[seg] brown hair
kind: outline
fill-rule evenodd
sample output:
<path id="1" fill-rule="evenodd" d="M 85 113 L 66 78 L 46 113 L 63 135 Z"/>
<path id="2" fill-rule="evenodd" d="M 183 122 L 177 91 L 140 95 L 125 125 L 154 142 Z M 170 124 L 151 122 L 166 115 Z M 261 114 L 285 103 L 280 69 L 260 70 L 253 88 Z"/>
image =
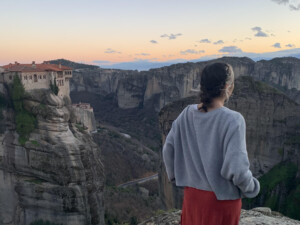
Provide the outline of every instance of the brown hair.
<path id="1" fill-rule="evenodd" d="M 209 107 L 210 107 L 212 102 L 214 98 L 219 97 L 223 95 L 227 95 L 227 91 L 225 89 L 225 84 L 232 84 L 234 79 L 234 74 L 232 68 L 229 64 L 223 63 L 215 63 L 207 66 L 203 69 L 200 82 L 201 88 L 199 97 L 200 97 L 202 105 L 202 109 L 207 112 L 208 108 Z"/>

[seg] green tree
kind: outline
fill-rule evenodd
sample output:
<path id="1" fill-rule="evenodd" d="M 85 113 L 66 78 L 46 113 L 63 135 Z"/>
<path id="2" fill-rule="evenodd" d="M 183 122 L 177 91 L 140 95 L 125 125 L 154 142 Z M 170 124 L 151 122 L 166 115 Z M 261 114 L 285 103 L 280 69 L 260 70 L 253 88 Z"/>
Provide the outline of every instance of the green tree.
<path id="1" fill-rule="evenodd" d="M 54 85 L 50 79 L 50 88 L 55 95 L 58 95 L 59 89 L 56 82 L 56 79 L 54 79 Z"/>
<path id="2" fill-rule="evenodd" d="M 37 124 L 37 121 L 35 117 L 29 112 L 25 110 L 23 106 L 23 102 L 25 94 L 25 89 L 18 75 L 15 75 L 13 81 L 12 92 L 11 96 L 13 101 L 13 105 L 16 113 L 15 123 L 16 121 L 16 130 L 19 135 L 19 144 L 24 145 L 29 138 L 30 133 L 33 131 Z"/>
<path id="3" fill-rule="evenodd" d="M 24 99 L 25 90 L 23 85 L 18 75 L 15 75 L 13 81 L 12 97 L 14 109 L 17 111 L 15 112 L 19 112 L 23 110 L 23 97 Z"/>

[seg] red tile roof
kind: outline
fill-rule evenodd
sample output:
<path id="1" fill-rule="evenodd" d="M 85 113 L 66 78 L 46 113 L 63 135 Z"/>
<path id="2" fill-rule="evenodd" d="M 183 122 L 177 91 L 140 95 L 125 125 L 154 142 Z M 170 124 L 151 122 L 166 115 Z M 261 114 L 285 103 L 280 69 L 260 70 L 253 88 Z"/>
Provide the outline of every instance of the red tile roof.
<path id="1" fill-rule="evenodd" d="M 24 64 L 17 63 L 13 64 L 10 64 L 3 66 L 2 67 L 7 70 L 13 72 L 38 72 L 51 71 L 55 71 L 55 72 L 67 70 L 72 70 L 72 68 L 60 65 L 62 66 L 60 67 L 59 65 L 55 64 L 48 64 L 44 63 L 40 64 Z"/>

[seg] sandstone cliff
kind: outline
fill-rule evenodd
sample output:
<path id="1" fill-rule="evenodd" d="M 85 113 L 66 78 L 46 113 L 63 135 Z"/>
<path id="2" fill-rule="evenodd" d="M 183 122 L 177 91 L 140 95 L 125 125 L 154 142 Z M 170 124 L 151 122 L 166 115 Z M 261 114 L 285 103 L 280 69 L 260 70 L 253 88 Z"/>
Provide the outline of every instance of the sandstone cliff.
<path id="1" fill-rule="evenodd" d="M 283 93 L 261 82 L 256 81 L 249 77 L 243 76 L 236 79 L 234 94 L 227 105 L 230 109 L 241 112 L 246 120 L 247 148 L 253 174 L 257 177 L 269 172 L 273 167 L 281 162 L 289 162 L 294 164 L 298 168 L 292 178 L 295 183 L 299 181 L 300 157 L 299 153 L 300 145 L 299 139 L 300 135 L 300 131 L 299 127 L 300 123 L 300 106 L 291 100 Z M 200 101 L 195 97 L 189 97 L 189 98 L 178 100 L 166 106 L 161 110 L 159 119 L 164 141 L 173 121 L 188 104 L 193 104 Z M 160 171 L 160 188 L 162 200 L 167 208 L 181 208 L 182 198 L 182 189 L 172 186 L 168 181 L 163 164 L 161 164 Z M 288 195 L 294 192 L 297 186 L 282 188 L 282 185 L 275 190 L 267 190 L 273 193 L 264 193 L 259 200 L 260 204 L 267 204 L 266 201 L 272 197 L 275 202 L 272 207 L 283 208 L 285 203 L 283 199 L 286 200 Z M 274 177 L 272 182 L 276 183 L 275 187 L 281 183 Z"/>
<path id="2" fill-rule="evenodd" d="M 86 91 L 92 93 L 105 95 L 114 93 L 119 107 L 124 109 L 140 107 L 144 107 L 149 104 L 158 112 L 165 105 L 178 99 L 194 95 L 196 90 L 199 90 L 200 73 L 207 64 L 215 62 L 223 62 L 230 63 L 233 67 L 236 78 L 240 76 L 250 76 L 262 81 L 266 82 L 275 87 L 279 87 L 285 93 L 300 104 L 300 60 L 295 58 L 277 58 L 268 61 L 264 60 L 257 62 L 245 57 L 241 58 L 235 57 L 225 57 L 218 59 L 204 62 L 190 63 L 182 63 L 142 72 L 124 70 L 102 69 L 84 69 L 75 71 L 71 83 L 71 92 L 79 92 Z"/>
<path id="3" fill-rule="evenodd" d="M 71 91 L 71 97 L 74 102 L 90 102 L 94 110 L 97 122 L 109 123 L 117 127 L 121 127 L 132 136 L 136 136 L 146 145 L 152 149 L 161 149 L 159 126 L 158 125 L 157 113 L 167 104 L 185 97 L 197 95 L 199 89 L 200 75 L 202 70 L 207 64 L 215 62 L 225 62 L 232 65 L 235 73 L 235 77 L 246 76 L 250 76 L 268 83 L 274 87 L 278 88 L 284 93 L 296 102 L 300 103 L 300 92 L 299 85 L 300 69 L 299 71 L 300 60 L 295 58 L 279 58 L 267 61 L 264 60 L 257 62 L 245 57 L 226 57 L 218 59 L 204 62 L 190 63 L 182 63 L 142 72 L 126 70 L 105 69 L 83 66 L 79 64 L 72 66 L 76 69 L 73 74 L 73 78 L 70 83 Z M 67 65 L 71 65 L 67 61 Z"/>
<path id="4" fill-rule="evenodd" d="M 7 107 L 2 109 L 0 141 L 0 224 L 7 225 L 28 225 L 32 222 L 41 219 L 53 222 L 72 225 L 93 224 L 104 224 L 103 190 L 104 186 L 103 166 L 101 162 L 99 149 L 90 136 L 84 132 L 80 132 L 74 123 L 75 119 L 73 114 L 63 100 L 47 91 L 34 91 L 27 94 L 24 101 L 24 107 L 34 115 L 38 121 L 37 127 L 31 134 L 29 139 L 23 147 L 18 143 L 18 135 L 15 130 L 14 113 L 13 108 Z M 8 96 L 2 85 L 1 92 Z"/>

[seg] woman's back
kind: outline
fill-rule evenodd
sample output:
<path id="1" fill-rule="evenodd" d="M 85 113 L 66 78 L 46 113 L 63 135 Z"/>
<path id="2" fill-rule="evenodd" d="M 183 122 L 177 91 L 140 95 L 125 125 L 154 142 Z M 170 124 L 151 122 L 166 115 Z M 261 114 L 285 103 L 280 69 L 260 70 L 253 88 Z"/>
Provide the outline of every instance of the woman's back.
<path id="1" fill-rule="evenodd" d="M 173 123 L 165 143 L 163 151 L 163 155 L 169 179 L 176 178 L 176 186 L 187 186 L 214 192 L 219 200 L 237 199 L 244 196 L 250 197 L 257 194 L 259 190 L 259 183 L 252 175 L 249 169 L 249 163 L 246 149 L 245 132 L 245 120 L 241 114 L 228 108 L 223 106 L 208 112 L 200 112 L 195 104 L 186 107 Z M 240 189 L 235 185 L 240 184 Z"/>
<path id="2" fill-rule="evenodd" d="M 174 122 L 163 147 L 163 158 L 169 180 L 175 180 L 177 186 L 184 186 L 184 197 L 182 209 L 181 220 L 181 225 L 238 225 L 241 207 L 241 197 L 247 197 L 251 198 L 256 196 L 260 189 L 259 183 L 257 179 L 253 177 L 249 167 L 249 162 L 246 147 L 245 133 L 246 129 L 245 121 L 242 115 L 237 112 L 224 107 L 224 103 L 229 100 L 234 88 L 234 74 L 231 66 L 224 63 L 214 63 L 205 67 L 201 73 L 200 84 L 201 88 L 199 96 L 201 100 L 198 108 L 196 104 L 188 105 L 177 118 Z"/>

